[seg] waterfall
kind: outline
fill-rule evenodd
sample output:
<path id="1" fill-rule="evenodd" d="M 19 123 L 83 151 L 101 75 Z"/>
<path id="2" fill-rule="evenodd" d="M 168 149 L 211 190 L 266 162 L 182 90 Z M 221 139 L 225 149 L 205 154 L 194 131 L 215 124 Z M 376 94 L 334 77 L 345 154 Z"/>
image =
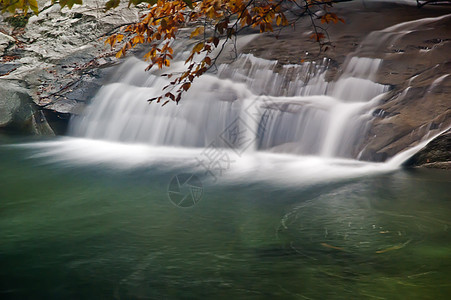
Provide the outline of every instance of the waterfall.
<path id="1" fill-rule="evenodd" d="M 144 72 L 147 63 L 133 57 L 126 60 L 117 69 L 110 83 L 101 88 L 83 114 L 74 118 L 70 125 L 70 137 L 50 142 L 34 143 L 28 147 L 40 149 L 33 157 L 60 163 L 90 164 L 107 163 L 119 168 L 142 167 L 160 168 L 172 172 L 188 172 L 198 174 L 202 180 L 219 180 L 224 183 L 263 181 L 279 185 L 307 186 L 321 182 L 338 180 L 396 170 L 408 157 L 425 145 L 427 141 L 396 155 L 385 163 L 364 162 L 357 160 L 364 147 L 362 142 L 371 125 L 374 109 L 389 87 L 375 82 L 375 76 L 383 60 L 364 57 L 357 52 L 346 59 L 341 72 L 334 81 L 326 81 L 326 74 L 330 63 L 328 59 L 297 65 L 281 65 L 276 61 L 267 60 L 248 54 L 241 54 L 233 63 L 219 65 L 216 71 L 205 74 L 195 82 L 179 104 L 170 103 L 163 107 L 156 103 L 149 104 L 147 100 L 161 94 L 162 88 L 170 82 L 166 77 L 160 77 L 162 71 Z M 176 72 L 184 69 L 183 57 L 174 62 L 168 72 Z"/>
<path id="2" fill-rule="evenodd" d="M 416 140 L 384 163 L 378 163 L 359 160 L 368 147 L 365 143 L 373 126 L 375 109 L 387 95 L 390 86 L 377 83 L 377 79 L 384 60 L 384 51 L 403 36 L 415 31 L 417 26 L 426 27 L 430 21 L 441 20 L 451 15 L 436 18 L 429 18 L 401 23 L 369 34 L 360 44 L 354 53 L 348 55 L 338 70 L 331 69 L 334 64 L 327 59 L 299 64 L 282 65 L 277 61 L 260 58 L 250 54 L 240 54 L 233 62 L 220 64 L 196 80 L 178 105 L 171 102 L 163 107 L 157 103 L 149 104 L 147 100 L 162 95 L 162 89 L 170 83 L 170 78 L 159 76 L 164 73 L 178 73 L 186 68 L 184 61 L 190 52 L 183 52 L 184 43 L 177 44 L 179 56 L 175 58 L 168 70 L 156 70 L 145 72 L 148 63 L 134 57 L 129 58 L 116 68 L 110 82 L 100 89 L 82 115 L 74 117 L 69 124 L 69 136 L 19 146 L 36 149 L 32 157 L 63 165 L 106 164 L 115 168 L 145 168 L 152 171 L 163 170 L 172 174 L 191 173 L 208 182 L 220 178 L 222 183 L 241 183 L 260 181 L 278 185 L 291 184 L 297 187 L 397 170 L 403 162 L 448 128 L 445 124 L 433 131 L 424 125 L 420 128 L 424 134 L 421 141 Z M 430 83 L 431 90 L 447 79 L 448 74 L 441 74 Z M 248 43 L 257 35 L 247 35 L 238 39 L 237 49 L 240 53 L 240 42 Z M 410 83 L 419 75 L 415 75 L 407 82 L 408 86 L 398 97 L 404 97 L 410 89 Z"/>
<path id="3" fill-rule="evenodd" d="M 71 123 L 71 136 L 127 143 L 137 143 L 155 146 L 206 147 L 213 142 L 219 147 L 241 148 L 247 151 L 267 151 L 319 156 L 355 158 L 360 150 L 360 140 L 365 134 L 371 119 L 370 109 L 377 103 L 378 97 L 386 91 L 388 87 L 371 81 L 382 60 L 362 57 L 353 57 L 348 60 L 340 77 L 335 82 L 326 82 L 325 75 L 329 61 L 280 66 L 277 62 L 254 57 L 250 54 L 241 54 L 234 63 L 220 65 L 216 72 L 208 73 L 195 82 L 178 105 L 171 103 L 163 107 L 155 103 L 149 104 L 146 100 L 161 94 L 162 88 L 170 82 L 167 78 L 159 76 L 162 71 L 144 72 L 147 63 L 132 57 L 122 64 L 113 82 L 101 88 L 84 114 Z M 227 139 L 231 129 L 247 137 L 245 143 L 238 144 Z M 175 71 L 184 65 L 180 59 L 169 72 Z"/>

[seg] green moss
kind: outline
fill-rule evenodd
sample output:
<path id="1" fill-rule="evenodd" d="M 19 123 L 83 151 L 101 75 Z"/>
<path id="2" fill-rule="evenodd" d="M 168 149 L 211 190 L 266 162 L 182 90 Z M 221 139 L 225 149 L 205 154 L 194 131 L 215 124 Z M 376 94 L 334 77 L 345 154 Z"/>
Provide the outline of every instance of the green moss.
<path id="1" fill-rule="evenodd" d="M 30 13 L 26 14 L 17 14 L 9 17 L 4 20 L 9 23 L 12 26 L 16 28 L 24 28 L 26 25 L 31 15 Z"/>

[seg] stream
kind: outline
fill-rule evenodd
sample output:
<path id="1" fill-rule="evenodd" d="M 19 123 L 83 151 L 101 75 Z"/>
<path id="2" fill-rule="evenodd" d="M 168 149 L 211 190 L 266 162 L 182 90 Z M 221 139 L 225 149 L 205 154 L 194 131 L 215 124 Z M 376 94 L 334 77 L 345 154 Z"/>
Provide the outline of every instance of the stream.
<path id="1" fill-rule="evenodd" d="M 243 176 L 238 180 L 222 178 L 215 183 L 213 178 L 202 179 L 202 197 L 194 206 L 178 207 L 171 201 L 168 191 L 172 176 L 189 170 L 178 162 L 188 159 L 175 150 L 154 149 L 137 146 L 116 150 L 117 154 L 94 161 L 76 145 L 86 144 L 95 149 L 92 140 L 52 140 L 44 143 L 51 156 L 42 157 L 43 146 L 30 143 L 29 138 L 2 138 L 0 148 L 0 266 L 0 294 L 2 299 L 181 299 L 218 298 L 261 299 L 265 298 L 302 299 L 397 299 L 445 299 L 451 290 L 449 280 L 451 269 L 449 178 L 447 171 L 435 170 L 398 170 L 347 174 L 338 179 L 330 174 L 335 169 L 313 161 L 307 162 L 299 161 L 298 165 L 319 169 L 317 178 L 292 179 L 273 181 L 250 169 L 240 171 Z M 59 143 L 70 144 L 74 154 L 80 155 L 71 161 L 55 158 Z M 290 175 L 290 164 L 282 165 L 270 175 L 280 179 L 284 170 Z M 360 167 L 336 160 L 336 172 Z M 172 159 L 150 160 L 161 152 L 174 154 Z M 121 153 L 133 154 L 134 159 L 118 162 Z M 115 144 L 104 144 L 110 150 Z"/>

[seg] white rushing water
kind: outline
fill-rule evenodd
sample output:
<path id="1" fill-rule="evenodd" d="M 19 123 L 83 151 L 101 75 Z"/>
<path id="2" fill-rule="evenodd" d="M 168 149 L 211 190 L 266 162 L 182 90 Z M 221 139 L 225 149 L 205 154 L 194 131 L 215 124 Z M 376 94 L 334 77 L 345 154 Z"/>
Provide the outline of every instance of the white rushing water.
<path id="1" fill-rule="evenodd" d="M 124 63 L 115 82 L 103 87 L 95 97 L 86 114 L 72 123 L 72 136 L 128 143 L 140 143 L 156 146 L 207 147 L 213 142 L 218 147 L 230 147 L 245 150 L 262 150 L 288 153 L 353 158 L 359 150 L 360 141 L 368 127 L 371 108 L 377 103 L 377 99 L 387 88 L 371 80 L 382 60 L 357 57 L 350 59 L 341 77 L 335 82 L 327 83 L 323 75 L 329 61 L 325 60 L 320 64 L 289 65 L 279 68 L 276 61 L 268 61 L 244 53 L 233 64 L 220 66 L 217 74 L 208 74 L 196 82 L 178 105 L 169 104 L 164 107 L 154 103 L 150 105 L 146 100 L 160 94 L 169 81 L 155 74 L 144 72 L 146 63 L 134 58 Z"/>

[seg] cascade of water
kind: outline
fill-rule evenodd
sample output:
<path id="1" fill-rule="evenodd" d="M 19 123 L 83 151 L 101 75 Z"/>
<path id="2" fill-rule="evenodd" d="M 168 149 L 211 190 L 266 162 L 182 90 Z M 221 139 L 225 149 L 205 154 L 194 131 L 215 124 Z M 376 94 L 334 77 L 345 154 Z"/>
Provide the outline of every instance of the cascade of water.
<path id="1" fill-rule="evenodd" d="M 117 166 L 160 166 L 166 169 L 181 169 L 208 175 L 216 171 L 222 178 L 231 182 L 244 182 L 255 180 L 266 180 L 283 184 L 301 185 L 395 170 L 408 158 L 433 138 L 426 133 L 421 143 L 396 155 L 385 163 L 364 162 L 356 160 L 363 151 L 362 139 L 368 131 L 374 117 L 372 113 L 388 87 L 375 82 L 375 76 L 383 60 L 365 57 L 365 47 L 373 38 L 367 38 L 353 55 L 348 56 L 337 79 L 329 83 L 326 79 L 329 61 L 281 66 L 278 62 L 257 58 L 249 54 L 242 54 L 233 63 L 220 65 L 216 72 L 207 74 L 194 83 L 179 105 L 169 104 L 163 107 L 155 103 L 149 104 L 146 100 L 161 94 L 162 88 L 169 83 L 168 78 L 159 76 L 162 71 L 144 72 L 147 63 L 135 58 L 127 59 L 117 70 L 111 84 L 103 86 L 94 98 L 84 114 L 73 119 L 70 125 L 71 135 L 80 138 L 68 138 L 48 143 L 33 143 L 32 147 L 42 149 L 35 156 L 57 162 L 96 163 L 112 162 Z M 199 164 L 199 160 L 211 146 L 233 160 L 233 168 L 229 159 L 225 168 Z M 404 23 L 377 33 L 381 39 L 392 39 L 397 29 L 410 31 L 410 23 Z M 184 70 L 184 59 L 178 59 L 172 63 L 170 72 Z M 437 78 L 430 86 L 431 90 L 448 77 L 444 75 Z"/>
<path id="2" fill-rule="evenodd" d="M 336 82 L 328 83 L 323 77 L 328 64 L 327 58 L 320 63 L 306 63 L 302 65 L 289 65 L 280 67 L 276 61 L 269 61 L 244 53 L 234 63 L 221 65 L 216 74 L 206 74 L 200 81 L 195 83 L 178 106 L 168 105 L 162 108 L 157 104 L 149 104 L 146 100 L 159 94 L 168 81 L 154 73 L 144 73 L 145 63 L 135 58 L 129 59 L 118 72 L 117 82 L 102 87 L 85 114 L 72 123 L 72 134 L 76 136 L 131 143 L 187 147 L 205 147 L 214 142 L 217 147 L 236 147 L 223 138 L 232 125 L 254 143 L 248 148 L 302 154 L 313 154 L 331 156 L 354 157 L 358 140 L 369 119 L 366 113 L 369 101 L 384 92 L 386 87 L 370 81 L 381 60 L 355 57 L 349 60 L 342 75 Z"/>

